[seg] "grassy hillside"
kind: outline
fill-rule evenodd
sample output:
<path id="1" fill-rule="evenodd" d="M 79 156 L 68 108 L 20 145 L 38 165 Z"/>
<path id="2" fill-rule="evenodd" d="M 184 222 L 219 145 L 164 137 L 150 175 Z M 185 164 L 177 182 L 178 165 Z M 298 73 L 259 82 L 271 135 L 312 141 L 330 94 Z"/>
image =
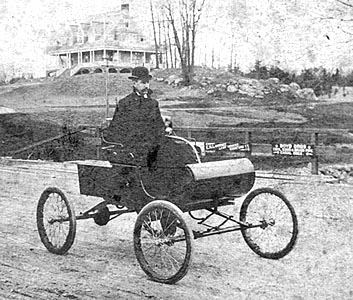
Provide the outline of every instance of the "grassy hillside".
<path id="1" fill-rule="evenodd" d="M 212 126 L 243 127 L 259 127 L 342 128 L 353 129 L 353 103 L 347 98 L 345 102 L 309 101 L 302 99 L 294 99 L 283 94 L 270 94 L 261 99 L 235 93 L 219 92 L 211 95 L 207 93 L 209 89 L 240 78 L 232 73 L 201 68 L 196 71 L 196 83 L 191 87 L 172 86 L 161 81 L 171 75 L 180 75 L 180 70 L 153 70 L 154 79 L 151 83 L 155 98 L 159 100 L 162 114 L 172 116 L 175 126 L 202 127 Z M 34 82 L 25 82 L 0 88 L 0 107 L 5 106 L 17 110 L 19 114 L 0 114 L 0 130 L 1 144 L 0 155 L 7 155 L 16 149 L 26 146 L 55 135 L 62 133 L 64 127 L 74 131 L 80 123 L 99 126 L 105 121 L 106 113 L 106 82 L 108 87 L 109 117 L 113 114 L 116 101 L 131 91 L 131 82 L 127 79 L 128 74 L 111 74 L 107 77 L 103 74 L 94 74 Z M 299 134 L 291 135 L 280 131 L 274 134 L 253 135 L 253 142 L 303 141 L 309 139 Z M 326 135 L 320 137 L 320 143 L 352 143 L 351 138 L 346 136 Z M 231 134 L 208 137 L 213 140 L 221 142 L 242 139 L 244 137 Z M 95 155 L 94 148 L 88 147 L 90 152 L 89 156 Z M 84 137 L 81 136 L 77 144 L 84 143 Z M 56 144 L 53 148 L 62 146 Z M 202 83 L 207 81 L 207 86 Z M 81 154 L 85 156 L 84 150 Z"/>

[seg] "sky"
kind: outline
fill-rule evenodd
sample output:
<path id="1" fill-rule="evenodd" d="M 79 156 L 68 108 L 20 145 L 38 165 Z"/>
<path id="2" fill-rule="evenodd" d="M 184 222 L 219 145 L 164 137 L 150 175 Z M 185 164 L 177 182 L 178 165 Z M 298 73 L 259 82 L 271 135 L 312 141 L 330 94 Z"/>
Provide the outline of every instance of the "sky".
<path id="1" fill-rule="evenodd" d="M 239 12 L 233 20 L 240 18 L 242 22 L 236 22 L 233 32 L 235 37 L 234 47 L 237 60 L 243 69 L 251 68 L 256 60 L 260 60 L 266 65 L 276 64 L 285 69 L 301 70 L 307 68 L 323 66 L 330 70 L 335 70 L 336 68 L 349 69 L 353 68 L 352 43 L 347 43 L 353 36 L 343 33 L 340 22 L 334 18 L 333 8 L 337 7 L 337 0 L 252 0 L 222 0 L 225 5 L 222 15 L 228 12 L 230 3 L 245 3 L 246 8 L 236 7 Z M 213 48 L 218 45 L 215 51 L 223 54 L 230 46 L 229 38 L 223 38 L 222 28 L 230 27 L 230 23 L 214 22 L 204 16 L 210 25 L 208 29 L 207 40 L 212 42 L 208 47 Z M 229 59 L 224 55 L 217 55 L 222 59 Z M 353 19 L 353 9 L 352 7 L 350 19 Z M 350 27 L 346 26 L 347 32 Z"/>
<path id="2" fill-rule="evenodd" d="M 207 0 L 208 5 L 202 15 L 197 40 L 196 61 L 200 64 L 211 64 L 211 56 L 215 57 L 213 64 L 216 68 L 229 65 L 232 44 L 234 58 L 238 66 L 244 71 L 250 69 L 254 64 L 255 60 L 260 59 L 265 65 L 278 64 L 281 68 L 298 70 L 322 65 L 332 70 L 338 67 L 348 69 L 353 69 L 353 59 L 351 51 L 351 44 L 346 43 L 347 36 L 338 28 L 339 24 L 333 20 L 323 22 L 322 17 L 328 11 L 334 0 L 254 0 L 223 0 L 222 2 Z M 59 24 L 75 18 L 83 18 L 88 15 L 116 9 L 120 4 L 120 0 L 1 0 L 0 7 L 0 73 L 11 68 L 15 71 L 28 72 L 42 74 L 44 69 L 43 65 L 45 49 L 48 45 L 45 36 Z M 229 5 L 239 3 L 234 17 L 225 18 L 229 13 Z M 271 18 L 276 18 L 276 22 L 271 22 Z M 149 0 L 130 0 L 136 2 Z"/>
<path id="3" fill-rule="evenodd" d="M 50 31 L 60 24 L 76 18 L 80 19 L 88 15 L 109 10 L 114 1 L 100 0 L 60 0 L 1 0 L 0 7 L 0 72 L 5 68 L 14 68 L 15 73 L 19 69 L 23 72 L 33 72 L 39 74 L 43 74 L 43 60 L 46 60 L 45 54 L 45 50 L 48 45 L 46 38 Z"/>

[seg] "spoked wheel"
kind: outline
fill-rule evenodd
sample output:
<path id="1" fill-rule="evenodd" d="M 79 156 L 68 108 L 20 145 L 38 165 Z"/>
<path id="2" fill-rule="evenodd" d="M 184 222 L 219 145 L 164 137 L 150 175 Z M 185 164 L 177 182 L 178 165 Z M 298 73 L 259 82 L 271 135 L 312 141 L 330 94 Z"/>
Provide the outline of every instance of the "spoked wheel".
<path id="1" fill-rule="evenodd" d="M 241 231 L 244 238 L 249 247 L 256 253 L 262 257 L 273 259 L 278 259 L 283 257 L 291 251 L 295 244 L 298 233 L 298 224 L 296 215 L 292 206 L 284 195 L 278 191 L 268 188 L 262 188 L 253 191 L 246 197 L 241 207 L 240 216 L 240 221 L 247 223 L 247 226 L 242 226 Z"/>
<path id="2" fill-rule="evenodd" d="M 161 200 L 156 200 L 146 205 L 140 212 L 135 223 L 134 234 L 134 248 L 137 259 L 141 267 L 150 278 L 158 282 L 165 283 L 174 283 L 183 278 L 186 274 L 191 260 L 193 245 L 193 238 L 192 233 L 182 216 L 182 211 L 175 205 L 167 201 Z"/>
<path id="3" fill-rule="evenodd" d="M 56 188 L 50 187 L 43 192 L 40 197 L 37 208 L 37 227 L 42 242 L 49 251 L 56 254 L 65 254 L 70 248 L 74 242 L 76 231 L 76 217 L 73 208 L 62 191 Z"/>

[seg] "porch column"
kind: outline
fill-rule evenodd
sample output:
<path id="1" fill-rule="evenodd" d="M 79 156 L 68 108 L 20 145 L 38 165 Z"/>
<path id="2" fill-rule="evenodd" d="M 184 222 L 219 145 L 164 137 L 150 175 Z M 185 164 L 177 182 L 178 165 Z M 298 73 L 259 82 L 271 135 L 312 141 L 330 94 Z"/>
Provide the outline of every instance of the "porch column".
<path id="1" fill-rule="evenodd" d="M 114 62 L 119 63 L 121 62 L 120 52 L 118 49 L 116 52 L 116 61 Z"/>
<path id="2" fill-rule="evenodd" d="M 69 68 L 73 67 L 72 66 L 71 57 L 71 53 L 68 54 Z"/>
<path id="3" fill-rule="evenodd" d="M 132 51 L 130 51 L 130 66 L 133 67 L 132 62 Z"/>

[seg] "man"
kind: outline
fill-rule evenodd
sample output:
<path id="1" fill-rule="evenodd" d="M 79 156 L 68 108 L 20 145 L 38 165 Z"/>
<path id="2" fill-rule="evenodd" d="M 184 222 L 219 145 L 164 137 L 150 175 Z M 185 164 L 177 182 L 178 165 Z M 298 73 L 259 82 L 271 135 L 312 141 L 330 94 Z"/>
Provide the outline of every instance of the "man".
<path id="1" fill-rule="evenodd" d="M 114 143 L 118 144 L 109 152 L 107 159 L 112 163 L 118 163 L 138 165 L 142 167 L 141 171 L 144 184 L 147 189 L 151 194 L 160 196 L 169 197 L 183 188 L 185 179 L 190 180 L 185 164 L 195 162 L 195 157 L 188 145 L 181 145 L 166 137 L 166 127 L 160 112 L 158 102 L 150 97 L 152 93 L 149 87 L 149 82 L 152 77 L 145 67 L 137 67 L 132 70 L 132 75 L 128 78 L 133 81 L 133 92 L 118 102 L 113 118 L 104 135 L 105 139 L 108 143 Z"/>
<path id="2" fill-rule="evenodd" d="M 152 91 L 149 87 L 149 82 L 152 77 L 149 73 L 147 68 L 143 67 L 137 67 L 132 70 L 132 74 L 129 78 L 133 83 L 133 92 L 118 102 L 112 121 L 106 131 L 105 138 L 108 142 L 118 143 L 121 144 L 121 151 L 115 152 L 115 157 L 113 150 L 108 159 L 113 162 L 128 163 L 132 163 L 151 168 L 157 157 L 158 150 L 165 133 L 165 125 L 160 112 L 158 102 L 151 98 Z"/>

